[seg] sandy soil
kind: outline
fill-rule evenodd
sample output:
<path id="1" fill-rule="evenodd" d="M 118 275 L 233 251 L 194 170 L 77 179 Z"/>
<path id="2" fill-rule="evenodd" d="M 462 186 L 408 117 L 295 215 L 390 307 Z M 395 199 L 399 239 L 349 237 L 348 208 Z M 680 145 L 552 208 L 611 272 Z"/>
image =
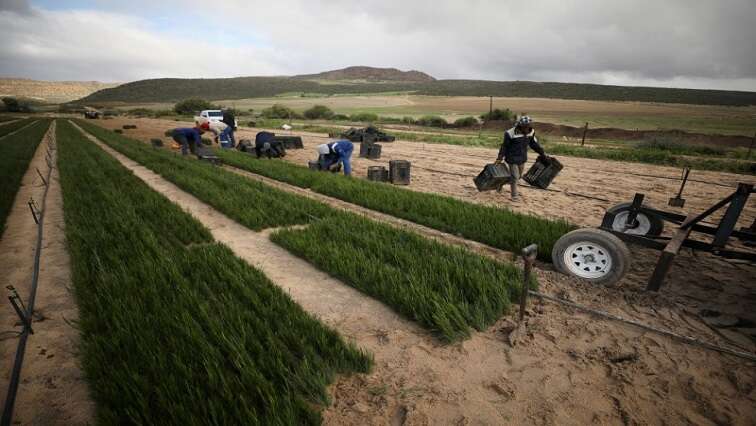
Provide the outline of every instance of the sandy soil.
<path id="1" fill-rule="evenodd" d="M 65 244 L 65 234 L 62 197 L 56 167 L 52 173 L 47 197 L 39 278 L 35 304 L 34 334 L 29 337 L 14 412 L 14 424 L 29 425 L 81 425 L 93 423 L 93 407 L 77 358 L 78 332 L 74 326 L 78 318 L 77 309 L 70 290 L 70 266 Z M 15 286 L 24 301 L 29 301 L 37 228 L 25 203 L 32 197 L 41 205 L 44 189 L 35 169 L 47 170 L 46 157 L 48 142 L 54 145 L 55 129 L 53 124 L 40 145 L 23 180 L 0 245 L 4 260 L 0 265 L 0 276 L 6 277 L 6 282 Z M 14 335 L 4 333 L 0 348 L 3 372 L 0 387 L 4 401 L 18 340 Z M 9 305 L 0 310 L 0 322 L 3 330 L 20 330 L 16 315 Z"/>
<path id="2" fill-rule="evenodd" d="M 216 238 L 261 270 L 303 307 L 375 355 L 376 366 L 372 374 L 341 377 L 333 387 L 333 404 L 323 413 L 328 424 L 749 424 L 756 414 L 756 370 L 753 363 L 676 342 L 615 323 L 603 321 L 560 306 L 532 301 L 523 327 L 512 334 L 513 321 L 505 317 L 489 329 L 457 345 L 444 345 L 382 304 L 337 281 L 271 243 L 265 233 L 253 233 L 153 173 L 108 149 L 111 153 L 143 180 L 206 224 Z M 639 284 L 627 278 L 624 288 L 608 289 L 586 285 L 540 267 L 536 272 L 542 291 L 630 318 L 723 345 L 730 343 L 698 318 L 696 312 L 671 290 L 685 281 L 670 285 L 658 296 L 636 290 Z M 570 213 L 569 207 L 582 208 L 583 201 L 554 193 L 555 200 L 544 204 L 538 192 L 528 192 L 527 201 L 514 207 L 522 211 L 539 207 L 555 218 Z M 412 189 L 427 190 L 432 182 L 453 195 L 481 202 L 502 202 L 496 199 L 482 200 L 449 188 L 462 178 L 415 169 Z M 173 122 L 138 120 L 139 129 L 125 132 L 140 138 L 158 137 Z M 403 156 L 401 149 L 417 151 L 419 144 L 394 143 L 388 151 L 392 155 Z M 321 140 L 306 139 L 307 150 L 288 156 L 296 162 L 309 156 L 313 144 Z M 475 169 L 486 159 L 475 159 L 458 167 Z M 605 196 L 618 197 L 626 194 L 614 187 Z M 603 215 L 602 206 L 594 206 L 587 215 Z M 358 174 L 371 162 L 358 159 Z M 455 159 L 455 151 L 446 151 L 446 162 Z M 120 127 L 117 119 L 100 123 Z M 607 172 L 605 179 L 618 179 Z M 601 164 L 591 164 L 600 171 Z"/>

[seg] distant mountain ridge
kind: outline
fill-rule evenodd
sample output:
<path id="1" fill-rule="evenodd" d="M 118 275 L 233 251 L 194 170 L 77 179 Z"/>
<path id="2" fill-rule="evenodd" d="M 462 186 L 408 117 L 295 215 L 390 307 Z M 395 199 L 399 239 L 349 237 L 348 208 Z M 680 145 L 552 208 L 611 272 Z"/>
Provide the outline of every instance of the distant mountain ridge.
<path id="1" fill-rule="evenodd" d="M 391 82 L 426 82 L 437 81 L 434 77 L 422 72 L 414 70 L 406 71 L 402 71 L 395 68 L 380 68 L 364 66 L 352 66 L 343 69 L 328 71 L 316 74 L 302 75 L 294 76 L 295 79 L 316 80 L 334 80 L 338 81 L 361 80 L 373 82 L 378 82 L 382 81 Z"/>
<path id="2" fill-rule="evenodd" d="M 429 75 L 418 71 L 402 71 L 391 68 L 351 67 L 343 69 L 316 74 L 289 77 L 246 77 L 203 79 L 186 79 L 170 78 L 141 80 L 97 91 L 77 101 L 86 104 L 123 103 L 174 102 L 189 98 L 201 98 L 212 101 L 276 96 L 283 93 L 350 94 L 401 92 L 432 96 L 480 96 L 546 98 L 582 100 L 646 102 L 741 106 L 756 105 L 756 92 L 668 88 L 615 86 L 592 84 L 516 81 L 450 80 L 437 80 Z"/>

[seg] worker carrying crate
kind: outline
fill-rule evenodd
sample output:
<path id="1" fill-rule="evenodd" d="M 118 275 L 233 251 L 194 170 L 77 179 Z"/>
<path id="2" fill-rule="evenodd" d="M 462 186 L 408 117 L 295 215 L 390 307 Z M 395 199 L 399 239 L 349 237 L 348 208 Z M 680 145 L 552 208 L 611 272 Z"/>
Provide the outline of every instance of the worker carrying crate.
<path id="1" fill-rule="evenodd" d="M 523 177 L 524 165 L 527 160 L 527 152 L 529 147 L 539 154 L 539 160 L 536 162 L 543 165 L 551 162 L 550 158 L 546 156 L 544 149 L 539 144 L 532 126 L 533 120 L 528 116 L 521 116 L 516 122 L 514 127 L 506 131 L 495 164 L 501 164 L 502 160 L 507 164 L 510 176 L 509 180 L 511 191 L 511 197 L 513 201 L 519 200 L 518 185 L 519 178 Z M 562 167 L 559 163 L 559 169 L 554 173 L 540 174 L 545 178 L 549 176 L 551 177 L 544 187 L 548 185 Z"/>

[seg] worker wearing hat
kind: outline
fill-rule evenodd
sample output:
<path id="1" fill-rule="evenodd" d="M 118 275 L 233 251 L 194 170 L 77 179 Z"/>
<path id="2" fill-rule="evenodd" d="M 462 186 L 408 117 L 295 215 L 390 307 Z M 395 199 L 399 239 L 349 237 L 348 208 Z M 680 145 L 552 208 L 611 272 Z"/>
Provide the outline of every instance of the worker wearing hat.
<path id="1" fill-rule="evenodd" d="M 191 151 L 192 154 L 196 154 L 201 143 L 201 135 L 210 129 L 209 124 L 205 122 L 192 128 L 177 128 L 173 130 L 172 137 L 181 147 L 181 151 L 182 155 L 187 155 L 187 150 Z"/>
<path id="2" fill-rule="evenodd" d="M 524 115 L 515 121 L 515 126 L 505 132 L 504 138 L 497 157 L 496 164 L 500 164 L 503 159 L 509 167 L 511 176 L 510 180 L 512 201 L 519 200 L 518 187 L 518 180 L 522 177 L 524 166 L 527 160 L 527 152 L 528 146 L 541 156 L 545 157 L 545 152 L 538 142 L 532 127 L 533 120 L 528 116 Z"/>
<path id="3" fill-rule="evenodd" d="M 318 161 L 320 165 L 320 169 L 329 171 L 338 170 L 339 166 L 343 164 L 344 173 L 347 177 L 351 175 L 351 157 L 353 150 L 353 144 L 347 140 L 339 140 L 334 142 L 326 144 L 322 144 L 317 147 L 318 156 Z"/>

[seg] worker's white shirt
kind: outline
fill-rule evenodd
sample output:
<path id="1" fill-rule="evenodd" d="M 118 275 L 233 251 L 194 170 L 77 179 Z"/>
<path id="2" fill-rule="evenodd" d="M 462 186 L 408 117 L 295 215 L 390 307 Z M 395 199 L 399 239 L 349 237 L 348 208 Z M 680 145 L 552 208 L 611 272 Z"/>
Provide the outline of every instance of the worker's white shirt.
<path id="1" fill-rule="evenodd" d="M 218 134 L 222 132 L 228 127 L 225 123 L 218 121 L 214 121 L 209 123 L 210 131 L 211 131 L 216 134 Z"/>
<path id="2" fill-rule="evenodd" d="M 328 144 L 320 144 L 322 145 L 318 145 L 317 150 L 318 153 L 322 155 L 326 155 L 330 153 L 330 149 L 328 146 Z"/>

